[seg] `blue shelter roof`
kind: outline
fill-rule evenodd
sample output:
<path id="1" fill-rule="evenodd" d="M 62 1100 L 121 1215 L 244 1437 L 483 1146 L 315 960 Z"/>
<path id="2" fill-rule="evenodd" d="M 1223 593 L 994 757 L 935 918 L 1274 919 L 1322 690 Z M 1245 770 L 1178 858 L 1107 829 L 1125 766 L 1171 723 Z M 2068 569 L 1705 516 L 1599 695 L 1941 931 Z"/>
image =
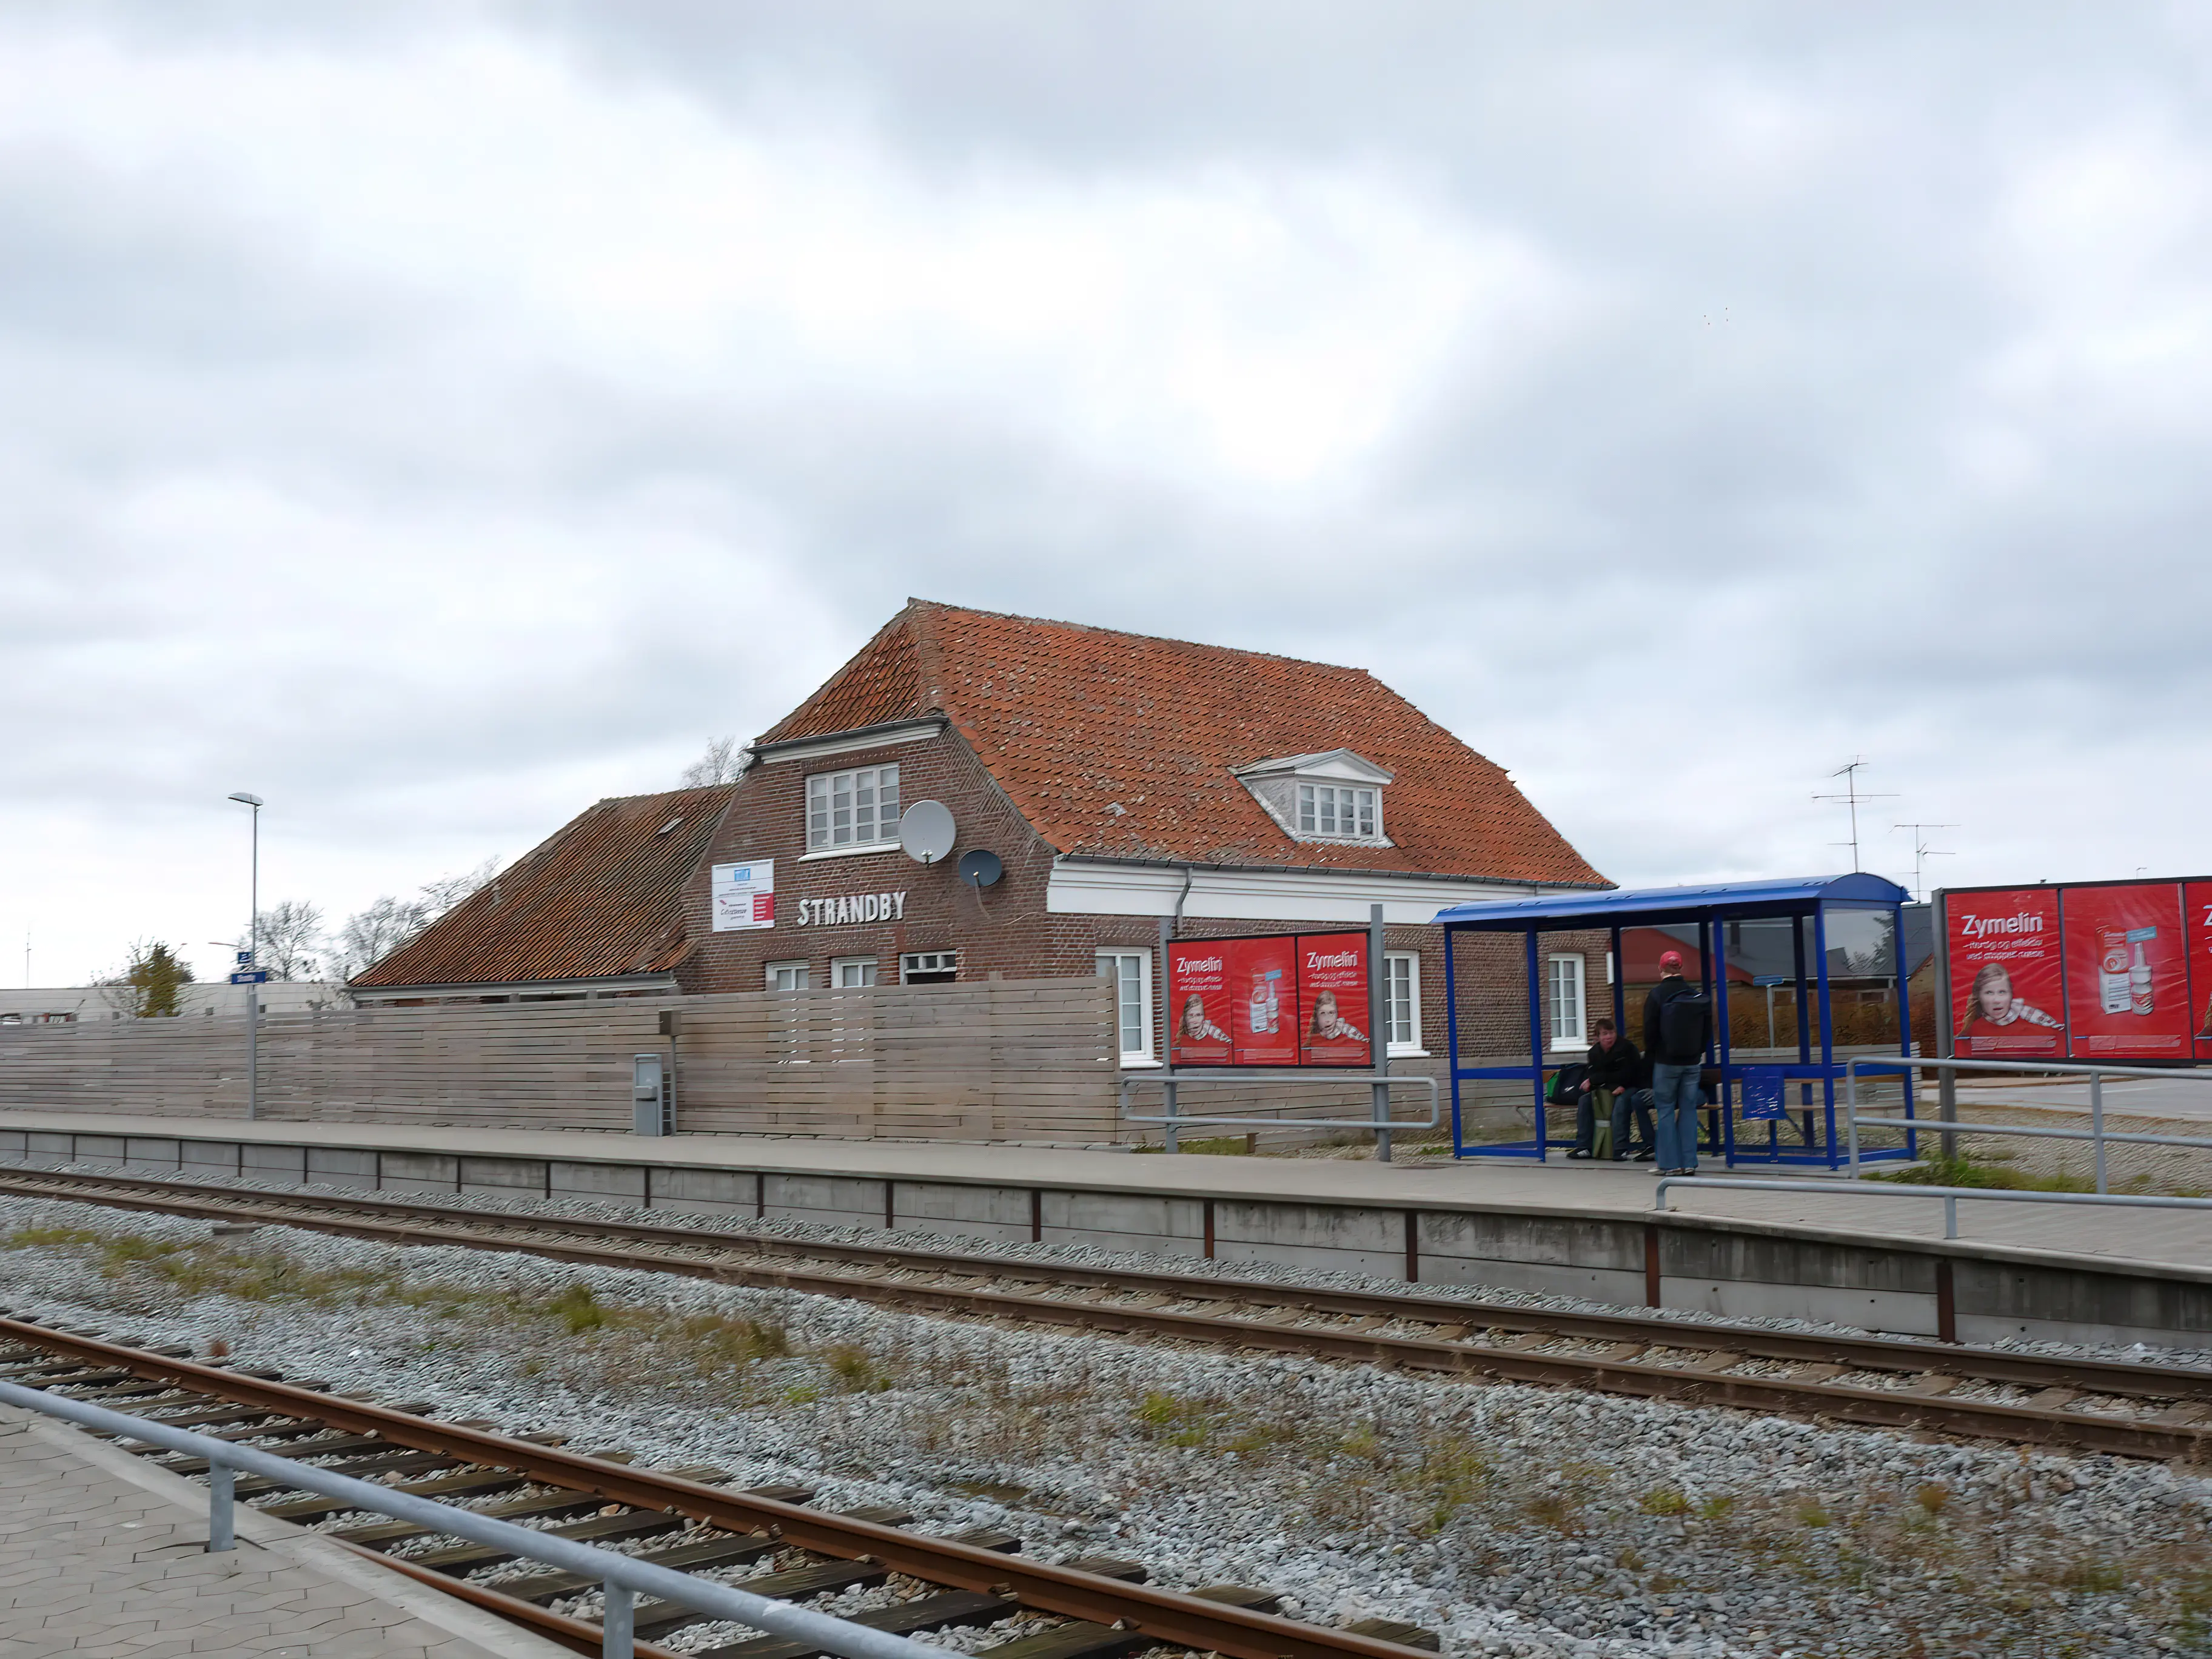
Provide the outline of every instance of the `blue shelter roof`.
<path id="1" fill-rule="evenodd" d="M 1909 901 L 1907 890 L 1882 877 L 1861 872 L 1838 876 L 1773 879 L 1652 889 L 1559 893 L 1534 898 L 1464 904 L 1443 910 L 1433 919 L 1440 926 L 1498 928 L 1524 927 L 1532 922 L 1587 923 L 1610 926 L 1728 917 L 1807 914 L 1821 902 L 1887 908 Z"/>

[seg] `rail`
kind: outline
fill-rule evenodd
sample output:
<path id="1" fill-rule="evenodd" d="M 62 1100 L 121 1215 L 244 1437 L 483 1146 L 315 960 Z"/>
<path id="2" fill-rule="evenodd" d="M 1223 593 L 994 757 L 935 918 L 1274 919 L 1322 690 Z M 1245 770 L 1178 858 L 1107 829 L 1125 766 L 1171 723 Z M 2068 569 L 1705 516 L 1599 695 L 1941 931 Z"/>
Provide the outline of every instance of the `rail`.
<path id="1" fill-rule="evenodd" d="M 2212 1084 L 2212 1075 L 2179 1070 L 2033 1061 L 1977 1060 L 1950 1058 L 1880 1059 L 1857 1055 L 1846 1063 L 1846 1116 L 1849 1151 L 1847 1164 L 1854 1181 L 1860 1177 L 1859 1126 L 1904 1127 L 1909 1131 L 1935 1131 L 1946 1138 L 1965 1134 L 2089 1140 L 2094 1145 L 2095 1194 L 2108 1195 L 2106 1145 L 2112 1143 L 2170 1146 L 2212 1150 L 2212 1138 L 2107 1133 L 2104 1127 L 2103 1079 L 2107 1077 L 2129 1077 Z M 1936 1120 L 1863 1116 L 1858 1109 L 1858 1067 L 1863 1066 L 1907 1072 L 1923 1068 L 2087 1077 L 2090 1091 L 2090 1127 L 2087 1131 L 2014 1125 L 1964 1124 L 1950 1115 Z M 2035 1199 L 2061 1195 L 2023 1193 L 2016 1196 Z"/>
<path id="2" fill-rule="evenodd" d="M 1392 1132 L 1401 1129 L 1431 1130 L 1442 1121 L 1439 1079 L 1425 1075 L 1380 1076 L 1369 1072 L 1304 1073 L 1275 1069 L 1224 1070 L 1166 1072 L 1124 1075 L 1117 1090 L 1117 1114 L 1129 1123 L 1164 1125 L 1165 1151 L 1177 1152 L 1177 1133 L 1182 1127 L 1291 1127 L 1370 1130 L 1377 1135 L 1379 1158 L 1389 1162 Z M 1196 1085 L 1259 1083 L 1328 1083 L 1340 1085 L 1366 1084 L 1376 1090 L 1374 1112 L 1365 1119 L 1299 1119 L 1182 1114 L 1177 1110 L 1179 1089 Z M 1391 1087 L 1426 1086 L 1429 1097 L 1428 1116 L 1424 1120 L 1395 1119 L 1388 1116 L 1387 1092 Z M 1165 1091 L 1165 1111 L 1160 1115 L 1139 1115 L 1128 1111 L 1128 1091 L 1144 1084 L 1159 1084 Z"/>
<path id="3" fill-rule="evenodd" d="M 599 1580 L 605 1585 L 604 1659 L 630 1659 L 634 1654 L 633 1617 L 635 1596 L 647 1595 L 850 1659 L 943 1659 L 945 1650 L 640 1560 L 243 1446 L 40 1390 L 0 1381 L 0 1401 L 110 1434 L 206 1460 L 210 1495 L 208 1552 L 228 1551 L 235 1547 L 234 1479 L 240 1471 L 281 1480 L 285 1486 L 351 1503 L 361 1510 L 418 1524 Z"/>
<path id="4" fill-rule="evenodd" d="M 1957 1205 L 1960 1199 L 2002 1202 L 2053 1202 L 2118 1207 L 2157 1207 L 2212 1209 L 2212 1199 L 2158 1195 L 2074 1194 L 1991 1188 L 1923 1186 L 1886 1182 L 1744 1179 L 1694 1176 L 1665 1176 L 1657 1182 L 1654 1208 L 1664 1213 L 1668 1189 L 1686 1187 L 1741 1190 L 1765 1190 L 1802 1194 L 1939 1198 L 1944 1200 L 1945 1238 L 1957 1239 Z"/>

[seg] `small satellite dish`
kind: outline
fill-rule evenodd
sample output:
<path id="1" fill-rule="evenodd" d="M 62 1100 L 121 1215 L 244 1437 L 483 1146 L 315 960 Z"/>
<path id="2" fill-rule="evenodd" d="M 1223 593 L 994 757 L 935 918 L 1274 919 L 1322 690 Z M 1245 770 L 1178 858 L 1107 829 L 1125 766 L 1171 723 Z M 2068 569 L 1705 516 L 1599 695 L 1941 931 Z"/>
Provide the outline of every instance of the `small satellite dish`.
<path id="1" fill-rule="evenodd" d="M 955 844 L 955 824 L 951 813 L 943 804 L 931 799 L 915 802 L 905 810 L 900 821 L 900 844 L 908 856 L 926 865 L 939 861 L 950 854 Z"/>
<path id="2" fill-rule="evenodd" d="M 998 854 L 985 849 L 976 848 L 963 854 L 957 866 L 959 878 L 978 888 L 996 884 L 1003 874 L 1003 862 Z"/>

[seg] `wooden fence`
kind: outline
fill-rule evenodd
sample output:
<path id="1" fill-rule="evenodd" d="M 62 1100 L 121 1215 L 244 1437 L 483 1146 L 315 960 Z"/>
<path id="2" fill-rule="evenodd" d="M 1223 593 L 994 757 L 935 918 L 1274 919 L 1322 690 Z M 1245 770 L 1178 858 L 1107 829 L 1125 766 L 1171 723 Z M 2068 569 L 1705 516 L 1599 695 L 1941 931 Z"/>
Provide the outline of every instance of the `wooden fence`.
<path id="1" fill-rule="evenodd" d="M 259 1108 L 264 1119 L 501 1127 L 626 1129 L 631 1126 L 632 1056 L 656 1051 L 672 1063 L 679 1127 L 691 1130 L 901 1138 L 1094 1142 L 1115 1139 L 1115 1054 L 1111 992 L 1103 980 L 1060 979 L 677 998 L 370 1008 L 263 1017 L 259 1041 Z M 197 1118 L 242 1118 L 246 1109 L 246 1033 L 240 1016 L 0 1027 L 0 1108 Z"/>

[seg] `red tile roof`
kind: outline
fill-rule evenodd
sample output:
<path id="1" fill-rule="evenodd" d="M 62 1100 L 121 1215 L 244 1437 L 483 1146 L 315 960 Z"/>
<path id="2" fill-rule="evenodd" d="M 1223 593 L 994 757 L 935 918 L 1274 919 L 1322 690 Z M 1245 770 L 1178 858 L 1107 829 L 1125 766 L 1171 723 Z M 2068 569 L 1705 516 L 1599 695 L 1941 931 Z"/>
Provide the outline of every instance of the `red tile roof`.
<path id="1" fill-rule="evenodd" d="M 1503 772 L 1364 670 L 913 600 L 836 675 L 759 740 L 763 744 L 817 736 L 939 712 L 949 718 L 1038 833 L 1063 854 L 1413 872 L 1552 884 L 1610 885 L 1527 799 Z M 1389 847 L 1298 842 L 1281 829 L 1231 771 L 1256 761 L 1346 748 L 1397 775 L 1382 795 Z"/>
<path id="2" fill-rule="evenodd" d="M 351 981 L 356 987 L 380 988 L 589 979 L 665 971 L 681 961 L 690 948 L 681 904 L 683 894 L 738 786 L 727 784 L 659 793 L 602 799 L 406 945 Z"/>

